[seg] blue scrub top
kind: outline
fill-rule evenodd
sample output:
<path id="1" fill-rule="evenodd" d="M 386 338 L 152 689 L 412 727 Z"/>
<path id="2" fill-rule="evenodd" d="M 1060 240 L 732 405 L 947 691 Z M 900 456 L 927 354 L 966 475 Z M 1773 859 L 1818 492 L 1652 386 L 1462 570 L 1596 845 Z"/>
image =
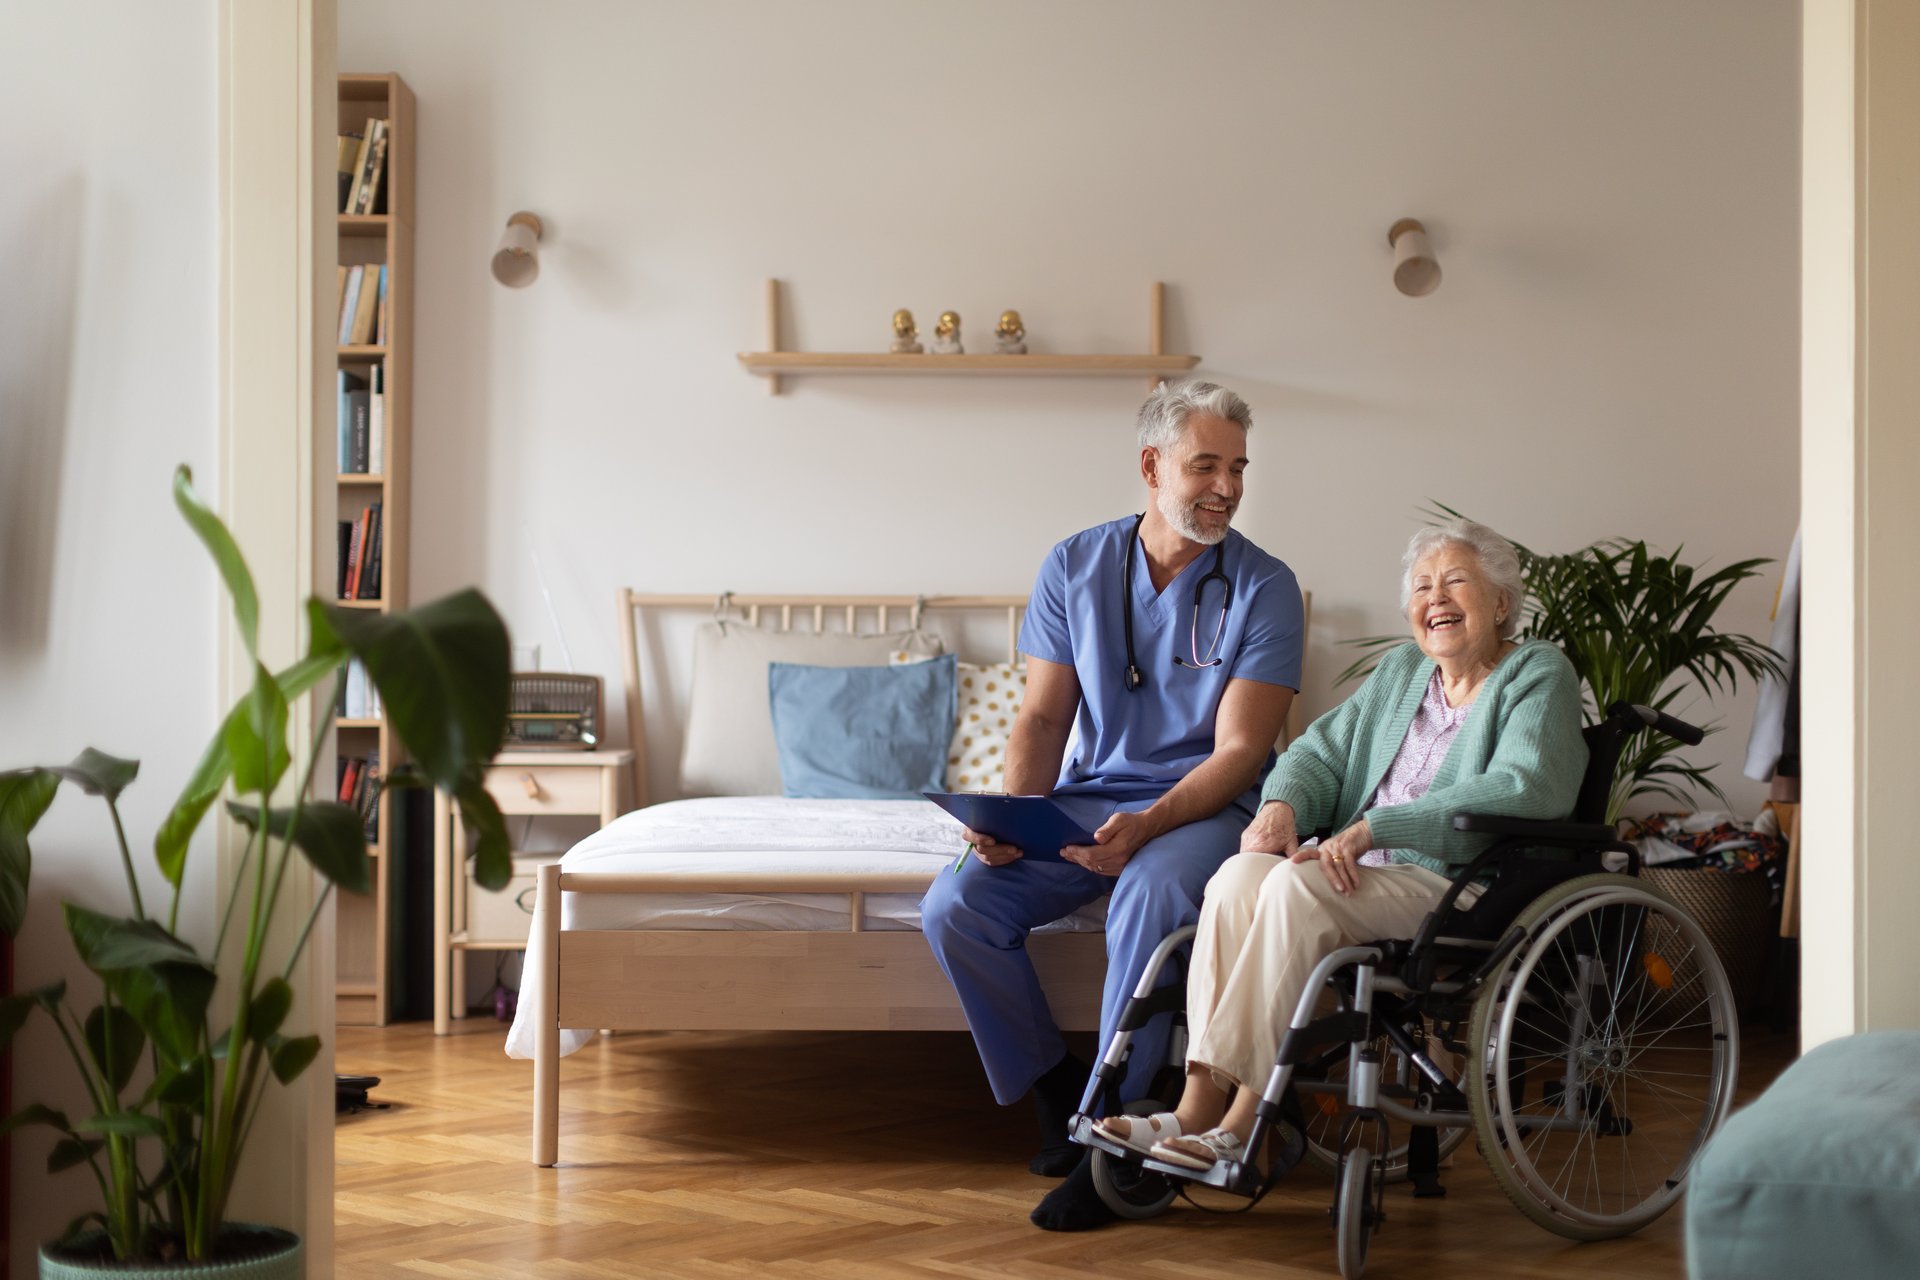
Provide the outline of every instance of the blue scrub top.
<path id="1" fill-rule="evenodd" d="M 1156 594 L 1143 547 L 1134 537 L 1135 515 L 1075 534 L 1052 548 L 1036 579 L 1019 640 L 1022 653 L 1075 668 L 1082 694 L 1074 743 L 1063 765 L 1057 791 L 1129 799 L 1157 798 L 1213 753 L 1217 708 L 1229 680 L 1241 678 L 1299 689 L 1304 629 L 1302 601 L 1295 576 L 1288 566 L 1231 529 L 1225 540 L 1223 573 L 1233 582 L 1233 600 L 1214 656 L 1225 661 L 1200 669 L 1174 665 L 1175 655 L 1191 662 L 1195 586 L 1212 571 L 1216 549 L 1208 548 Z M 1134 557 L 1132 610 L 1135 649 L 1144 684 L 1130 693 L 1125 687 L 1126 651 L 1121 603 L 1124 554 Z M 1224 591 L 1217 580 L 1207 584 L 1199 611 L 1198 650 L 1203 659 L 1218 625 Z M 1256 792 L 1275 758 L 1270 752 L 1254 788 Z"/>

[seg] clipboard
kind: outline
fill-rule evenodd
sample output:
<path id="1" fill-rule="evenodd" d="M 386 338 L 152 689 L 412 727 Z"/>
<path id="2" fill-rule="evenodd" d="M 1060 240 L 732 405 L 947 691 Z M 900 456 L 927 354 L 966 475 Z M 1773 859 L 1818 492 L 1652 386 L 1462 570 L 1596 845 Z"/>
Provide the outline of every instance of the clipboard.
<path id="1" fill-rule="evenodd" d="M 1093 833 L 1086 830 L 1050 796 L 983 793 L 951 793 L 929 791 L 921 793 L 970 829 L 1021 849 L 1029 860 L 1062 861 L 1060 851 L 1063 846 L 1096 844 Z"/>

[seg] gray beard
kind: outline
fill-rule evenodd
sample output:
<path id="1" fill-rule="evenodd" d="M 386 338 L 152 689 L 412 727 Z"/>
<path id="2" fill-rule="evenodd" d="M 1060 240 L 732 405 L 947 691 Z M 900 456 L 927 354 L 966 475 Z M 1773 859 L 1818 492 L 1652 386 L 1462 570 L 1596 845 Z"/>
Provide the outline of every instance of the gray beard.
<path id="1" fill-rule="evenodd" d="M 1224 539 L 1227 530 L 1224 526 L 1218 533 L 1210 533 L 1199 525 L 1191 507 L 1178 502 L 1167 488 L 1161 488 L 1156 493 L 1156 506 L 1163 518 L 1174 531 L 1190 541 L 1206 546 L 1215 545 Z"/>

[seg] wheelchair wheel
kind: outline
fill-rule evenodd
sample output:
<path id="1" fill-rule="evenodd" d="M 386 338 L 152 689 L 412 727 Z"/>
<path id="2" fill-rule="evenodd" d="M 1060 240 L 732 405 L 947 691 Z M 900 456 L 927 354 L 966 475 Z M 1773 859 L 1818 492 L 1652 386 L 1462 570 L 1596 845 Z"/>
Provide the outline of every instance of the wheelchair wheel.
<path id="1" fill-rule="evenodd" d="M 1737 1072 L 1738 1040 L 1733 994 L 1723 969 L 1701 927 L 1672 901 L 1628 875 L 1581 876 L 1543 894 L 1516 919 L 1529 935 L 1485 985 L 1474 1007 L 1467 1089 L 1482 1152 L 1507 1197 L 1533 1221 L 1567 1238 L 1589 1240 L 1623 1236 L 1656 1219 L 1679 1199 L 1694 1161 L 1731 1107 Z M 1678 973 L 1697 975 L 1698 986 L 1675 980 Z"/>
<path id="2" fill-rule="evenodd" d="M 1341 1158 L 1334 1210 L 1337 1265 L 1343 1280 L 1357 1280 L 1363 1273 L 1370 1237 L 1378 1222 L 1374 1163 L 1371 1152 L 1356 1147 Z"/>
<path id="3" fill-rule="evenodd" d="M 1105 1151 L 1095 1149 L 1090 1152 L 1092 1179 L 1102 1202 L 1119 1217 L 1127 1219 L 1148 1219 L 1165 1212 L 1177 1194 L 1176 1182 L 1166 1176 L 1111 1156 Z"/>
<path id="4" fill-rule="evenodd" d="M 1306 1122 L 1306 1164 L 1326 1174 L 1337 1177 L 1341 1168 L 1340 1131 L 1345 1105 L 1344 1094 L 1300 1092 L 1299 1099 Z M 1408 1156 L 1407 1126 L 1397 1124 L 1394 1130 L 1397 1139 L 1379 1162 L 1384 1182 L 1391 1185 L 1407 1180 Z M 1344 1089 L 1350 1070 L 1350 1057 L 1344 1045 L 1331 1048 L 1323 1061 L 1324 1081 Z M 1469 1136 L 1465 1126 L 1437 1128 L 1439 1159 L 1445 1161 Z M 1384 1080 L 1399 1080 L 1402 1056 L 1383 1038 L 1374 1045 L 1382 1054 Z M 1457 1068 L 1453 1073 L 1455 1085 L 1461 1084 Z M 1436 1063 L 1444 1069 L 1448 1066 L 1444 1057 Z"/>

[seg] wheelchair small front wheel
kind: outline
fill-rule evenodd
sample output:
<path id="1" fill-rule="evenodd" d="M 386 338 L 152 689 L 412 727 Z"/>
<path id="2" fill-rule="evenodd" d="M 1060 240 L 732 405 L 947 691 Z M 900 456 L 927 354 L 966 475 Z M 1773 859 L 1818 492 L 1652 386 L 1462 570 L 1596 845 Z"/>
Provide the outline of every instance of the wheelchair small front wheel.
<path id="1" fill-rule="evenodd" d="M 1178 1192 L 1173 1180 L 1164 1175 L 1144 1169 L 1096 1148 L 1090 1152 L 1092 1177 L 1096 1191 L 1105 1205 L 1121 1218 L 1138 1220 L 1155 1217 L 1167 1210 Z"/>
<path id="2" fill-rule="evenodd" d="M 1334 1216 L 1337 1264 L 1343 1280 L 1358 1280 L 1364 1270 L 1369 1239 L 1378 1222 L 1374 1181 L 1374 1164 L 1371 1151 L 1356 1148 L 1343 1155 L 1337 1183 Z"/>

